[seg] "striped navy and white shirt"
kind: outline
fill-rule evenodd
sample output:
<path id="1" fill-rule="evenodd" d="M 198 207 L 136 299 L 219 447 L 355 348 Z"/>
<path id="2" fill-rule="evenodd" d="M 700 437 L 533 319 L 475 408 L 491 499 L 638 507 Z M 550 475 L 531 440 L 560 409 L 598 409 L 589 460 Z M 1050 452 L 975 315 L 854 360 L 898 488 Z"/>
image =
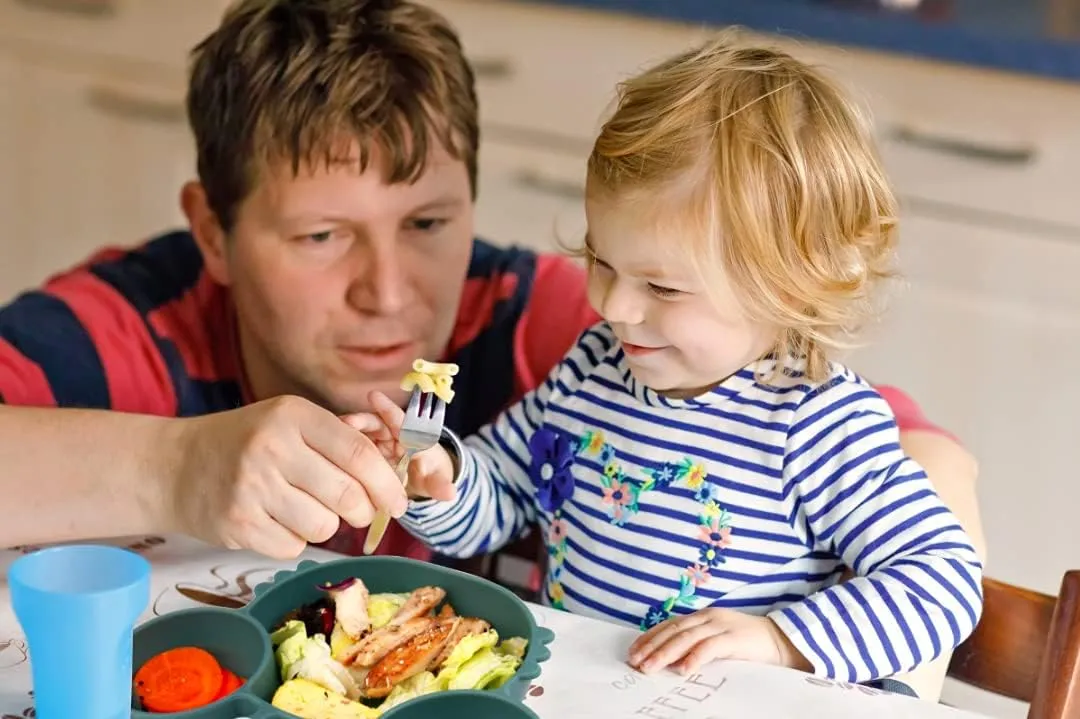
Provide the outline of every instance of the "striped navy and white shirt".
<path id="1" fill-rule="evenodd" d="M 956 646 L 972 632 L 982 609 L 981 564 L 968 537 L 934 491 L 923 470 L 902 452 L 894 416 L 876 391 L 850 370 L 835 365 L 828 380 L 813 385 L 795 372 L 770 385 L 756 380 L 761 363 L 748 366 L 702 396 L 684 400 L 669 399 L 634 381 L 611 329 L 602 323 L 588 330 L 542 385 L 466 442 L 455 502 L 414 502 L 403 519 L 406 528 L 447 555 L 466 557 L 498 549 L 538 524 L 545 536 L 550 558 L 545 601 L 569 611 L 647 628 L 671 616 L 706 607 L 725 607 L 771 617 L 821 675 L 851 681 L 867 681 L 910 669 Z M 843 567 L 851 567 L 858 577 L 838 584 Z"/>

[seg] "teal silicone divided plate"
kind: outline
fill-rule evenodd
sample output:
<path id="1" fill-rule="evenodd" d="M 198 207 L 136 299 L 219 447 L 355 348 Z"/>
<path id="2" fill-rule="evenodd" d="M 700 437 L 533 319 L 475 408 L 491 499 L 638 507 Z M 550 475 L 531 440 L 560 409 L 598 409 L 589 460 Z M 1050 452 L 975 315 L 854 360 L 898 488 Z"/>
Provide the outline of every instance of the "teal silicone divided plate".
<path id="1" fill-rule="evenodd" d="M 421 586 L 439 586 L 447 592 L 447 600 L 460 615 L 484 618 L 504 637 L 523 637 L 529 641 L 523 663 L 513 678 L 495 690 L 441 692 L 405 702 L 382 715 L 386 719 L 417 719 L 423 717 L 487 719 L 536 719 L 536 715 L 521 705 L 531 683 L 540 676 L 540 665 L 550 657 L 548 646 L 555 635 L 536 624 L 530 609 L 512 592 L 484 579 L 441 566 L 399 557 L 374 556 L 345 558 L 323 563 L 303 561 L 293 570 L 278 572 L 271 581 L 255 587 L 255 599 L 241 610 L 203 607 L 169 613 L 144 623 L 135 629 L 133 663 L 135 670 L 157 653 L 180 646 L 198 646 L 211 652 L 223 666 L 246 680 L 241 688 L 225 698 L 196 710 L 164 714 L 132 710 L 132 719 L 154 719 L 165 716 L 180 719 L 289 719 L 295 717 L 269 704 L 280 680 L 268 634 L 288 613 L 326 596 L 319 586 L 358 576 L 372 592 L 407 592 Z"/>
<path id="2" fill-rule="evenodd" d="M 522 704 L 507 698 L 495 692 L 481 691 L 454 691 L 427 695 L 402 704 L 383 715 L 387 719 L 539 719 L 538 715 Z"/>

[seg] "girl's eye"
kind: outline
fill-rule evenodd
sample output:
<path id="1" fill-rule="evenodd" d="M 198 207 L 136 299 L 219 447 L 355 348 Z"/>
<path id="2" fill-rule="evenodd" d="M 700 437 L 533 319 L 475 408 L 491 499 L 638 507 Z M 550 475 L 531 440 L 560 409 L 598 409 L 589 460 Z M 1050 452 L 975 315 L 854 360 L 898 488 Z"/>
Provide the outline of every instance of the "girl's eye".
<path id="1" fill-rule="evenodd" d="M 326 230 L 307 234 L 303 236 L 302 239 L 313 244 L 325 244 L 335 238 L 335 230 Z"/>
<path id="2" fill-rule="evenodd" d="M 684 294 L 683 291 L 657 285 L 653 283 L 649 283 L 648 286 L 650 291 L 656 296 L 666 298 L 672 298 Z"/>

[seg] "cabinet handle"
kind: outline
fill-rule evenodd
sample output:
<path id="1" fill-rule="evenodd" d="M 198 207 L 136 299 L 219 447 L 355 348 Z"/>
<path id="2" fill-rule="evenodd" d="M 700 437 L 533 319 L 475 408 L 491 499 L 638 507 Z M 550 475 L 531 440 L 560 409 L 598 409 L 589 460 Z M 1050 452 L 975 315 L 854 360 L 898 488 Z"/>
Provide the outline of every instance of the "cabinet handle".
<path id="1" fill-rule="evenodd" d="M 116 87 L 100 85 L 92 87 L 88 94 L 89 105 L 108 114 L 128 119 L 151 122 L 164 125 L 178 125 L 186 122 L 186 112 L 183 103 L 161 98 L 152 98 L 136 95 Z"/>
<path id="2" fill-rule="evenodd" d="M 36 9 L 59 12 L 90 17 L 103 17 L 115 14 L 117 8 L 114 0 L 17 0 L 24 5 Z"/>
<path id="3" fill-rule="evenodd" d="M 935 134 L 907 126 L 898 126 L 893 128 L 891 136 L 898 141 L 911 146 L 937 151 L 966 159 L 982 161 L 1003 165 L 1024 165 L 1033 162 L 1037 156 L 1037 149 L 1029 145 L 994 145 L 966 139 Z"/>
<path id="4" fill-rule="evenodd" d="M 514 182 L 524 188 L 563 199 L 583 201 L 585 193 L 585 188 L 583 183 L 548 176 L 533 170 L 523 169 L 514 173 Z"/>
<path id="5" fill-rule="evenodd" d="M 508 58 L 494 57 L 487 58 L 477 58 L 470 60 L 470 65 L 473 71 L 475 78 L 486 80 L 503 80 L 511 78 L 514 74 L 514 70 L 512 62 Z"/>

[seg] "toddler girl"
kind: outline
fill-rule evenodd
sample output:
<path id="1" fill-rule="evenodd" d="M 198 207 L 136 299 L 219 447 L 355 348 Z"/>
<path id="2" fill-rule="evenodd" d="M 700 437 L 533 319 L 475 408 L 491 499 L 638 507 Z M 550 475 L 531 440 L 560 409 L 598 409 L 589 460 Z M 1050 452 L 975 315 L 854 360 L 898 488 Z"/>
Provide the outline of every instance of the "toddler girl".
<path id="1" fill-rule="evenodd" d="M 822 74 L 785 53 L 721 39 L 665 62 L 624 83 L 616 110 L 603 127 L 588 161 L 584 253 L 589 264 L 589 297 L 604 320 L 586 332 L 541 386 L 452 453 L 438 447 L 413 459 L 410 489 L 417 497 L 402 520 L 406 528 L 444 554 L 467 557 L 497 550 L 539 524 L 550 556 L 544 596 L 552 606 L 647 629 L 631 650 L 630 663 L 646 672 L 669 666 L 688 672 L 717 657 L 770 662 L 860 683 L 911 669 L 956 646 L 972 632 L 982 609 L 981 565 L 967 535 L 934 491 L 922 469 L 902 452 L 894 419 L 886 403 L 864 379 L 829 358 L 874 311 L 874 290 L 892 273 L 897 209 L 865 124 L 840 90 Z M 372 399 L 378 415 L 352 419 L 392 456 L 402 411 L 380 394 Z M 857 576 L 838 581 L 846 566 Z"/>

